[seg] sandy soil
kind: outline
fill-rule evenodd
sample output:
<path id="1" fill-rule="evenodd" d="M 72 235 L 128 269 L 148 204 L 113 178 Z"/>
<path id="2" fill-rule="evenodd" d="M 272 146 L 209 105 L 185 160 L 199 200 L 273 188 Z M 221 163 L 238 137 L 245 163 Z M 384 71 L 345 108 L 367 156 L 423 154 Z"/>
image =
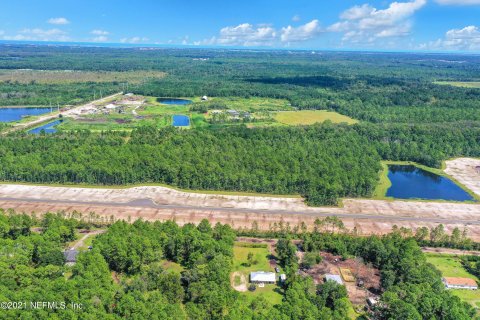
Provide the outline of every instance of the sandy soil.
<path id="1" fill-rule="evenodd" d="M 248 290 L 247 285 L 247 280 L 245 276 L 240 272 L 233 272 L 230 277 L 231 285 L 235 290 L 241 292 L 245 292 Z M 240 277 L 240 284 L 236 286 L 235 285 L 235 277 L 238 276 Z"/>
<path id="2" fill-rule="evenodd" d="M 457 180 L 475 193 L 475 194 L 480 195 L 480 159 L 466 158 L 457 158 L 457 159 L 446 161 L 446 167 L 445 172 L 453 177 Z"/>
<path id="3" fill-rule="evenodd" d="M 462 229 L 467 226 L 471 239 L 480 240 L 480 204 L 469 204 L 444 202 L 396 201 L 359 199 L 344 199 L 342 207 L 308 207 L 301 198 L 285 198 L 207 194 L 183 192 L 164 187 L 154 186 L 145 186 L 120 189 L 36 186 L 6 184 L 0 186 L 0 208 L 12 208 L 19 212 L 39 213 L 63 211 L 69 213 L 75 211 L 85 216 L 93 212 L 97 215 L 99 221 L 111 221 L 119 219 L 132 220 L 139 218 L 147 220 L 174 220 L 181 224 L 209 219 L 213 223 L 217 222 L 228 223 L 237 228 L 251 228 L 253 222 L 257 222 L 260 229 L 274 229 L 276 224 L 282 222 L 293 227 L 303 222 L 311 229 L 315 220 L 330 215 L 339 215 L 347 228 L 351 230 L 356 227 L 358 233 L 363 235 L 388 233 L 394 225 L 415 229 L 422 226 L 435 227 L 439 222 L 445 225 L 447 232 L 456 227 Z M 470 168 L 477 163 L 475 159 L 458 159 L 447 162 L 447 171 L 458 179 L 470 179 L 469 185 L 478 185 L 480 179 L 473 175 Z"/>

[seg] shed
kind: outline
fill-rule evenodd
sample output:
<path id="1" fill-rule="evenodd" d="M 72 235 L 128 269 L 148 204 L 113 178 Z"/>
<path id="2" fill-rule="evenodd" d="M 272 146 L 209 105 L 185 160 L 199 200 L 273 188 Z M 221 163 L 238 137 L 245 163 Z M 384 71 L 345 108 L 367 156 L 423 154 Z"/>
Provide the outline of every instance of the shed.
<path id="1" fill-rule="evenodd" d="M 344 285 L 343 281 L 340 275 L 328 274 L 326 274 L 325 277 L 325 281 L 333 281 L 339 284 L 340 285 Z"/>
<path id="2" fill-rule="evenodd" d="M 285 274 L 281 274 L 280 276 L 280 280 L 281 282 L 285 282 L 286 280 L 286 275 Z"/>
<path id="3" fill-rule="evenodd" d="M 114 104 L 109 104 L 104 107 L 107 109 L 114 109 L 118 107 Z"/>
<path id="4" fill-rule="evenodd" d="M 65 250 L 64 253 L 65 261 L 66 265 L 74 265 L 76 262 L 79 251 L 74 249 L 69 249 L 71 250 Z"/>
<path id="5" fill-rule="evenodd" d="M 208 97 L 205 95 L 201 97 L 201 100 L 204 101 L 208 101 Z"/>
<path id="6" fill-rule="evenodd" d="M 475 280 L 470 278 L 452 277 L 443 277 L 442 281 L 447 289 L 462 289 L 477 290 L 478 286 Z"/>
<path id="7" fill-rule="evenodd" d="M 276 282 L 276 278 L 275 273 L 271 272 L 257 271 L 259 272 L 251 272 L 250 275 L 250 282 L 253 283 L 269 283 L 273 284 Z"/>

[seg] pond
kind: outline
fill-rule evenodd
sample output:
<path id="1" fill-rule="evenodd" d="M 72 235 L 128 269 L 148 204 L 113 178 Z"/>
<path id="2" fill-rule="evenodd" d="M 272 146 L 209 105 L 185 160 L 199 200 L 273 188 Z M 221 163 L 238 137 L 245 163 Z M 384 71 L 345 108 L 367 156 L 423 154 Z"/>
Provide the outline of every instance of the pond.
<path id="1" fill-rule="evenodd" d="M 27 116 L 39 115 L 47 113 L 51 111 L 51 108 L 39 107 L 37 108 L 0 108 L 0 122 L 7 122 L 18 121 L 22 119 L 22 117 Z"/>
<path id="2" fill-rule="evenodd" d="M 175 98 L 157 98 L 157 101 L 162 104 L 173 105 L 184 105 L 191 104 L 192 102 L 191 100 Z"/>
<path id="3" fill-rule="evenodd" d="M 174 115 L 173 118 L 173 126 L 178 127 L 182 127 L 189 126 L 190 124 L 190 120 L 188 116 L 184 115 Z"/>
<path id="4" fill-rule="evenodd" d="M 57 121 L 50 122 L 44 125 L 33 129 L 28 131 L 28 133 L 33 134 L 40 134 L 43 129 L 45 132 L 45 133 L 49 134 L 57 132 L 57 131 L 55 128 L 55 126 L 63 122 L 61 121 L 63 120 L 55 120 Z"/>
<path id="5" fill-rule="evenodd" d="M 416 199 L 439 200 L 461 201 L 474 200 L 474 198 L 448 178 L 435 174 L 412 165 L 388 165 L 388 177 L 393 185 L 387 190 L 386 196 L 401 199 Z"/>

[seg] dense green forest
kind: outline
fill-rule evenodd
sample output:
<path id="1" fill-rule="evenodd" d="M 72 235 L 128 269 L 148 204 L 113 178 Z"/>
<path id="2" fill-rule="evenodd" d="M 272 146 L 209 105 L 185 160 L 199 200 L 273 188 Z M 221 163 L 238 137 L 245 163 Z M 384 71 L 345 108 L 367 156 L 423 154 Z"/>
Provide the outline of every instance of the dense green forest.
<path id="1" fill-rule="evenodd" d="M 58 135 L 35 137 L 19 134 L 0 138 L 0 180 L 39 182 L 109 184 L 156 182 L 192 189 L 247 191 L 281 194 L 290 193 L 304 195 L 310 204 L 336 204 L 340 197 L 363 197 L 371 195 L 376 185 L 380 159 L 414 161 L 428 166 L 439 167 L 444 159 L 461 156 L 480 157 L 480 89 L 449 86 L 434 84 L 436 80 L 469 81 L 478 80 L 480 61 L 478 56 L 422 54 L 288 51 L 211 50 L 207 49 L 167 49 L 59 47 L 13 45 L 0 47 L 0 71 L 22 69 L 68 71 L 128 71 L 145 72 L 145 79 L 129 85 L 129 91 L 150 96 L 187 97 L 213 96 L 222 97 L 258 97 L 287 99 L 292 108 L 332 110 L 359 120 L 359 124 L 350 126 L 326 124 L 302 128 L 273 127 L 246 129 L 242 123 L 217 129 L 197 129 L 186 132 L 145 127 L 132 132 L 114 133 L 64 132 Z M 105 94 L 125 89 L 124 82 L 40 83 L 21 83 L 3 80 L 0 84 L 0 105 L 43 104 L 70 104 L 90 100 L 101 91 Z M 164 71 L 165 77 L 149 78 L 147 71 Z"/>
<path id="2" fill-rule="evenodd" d="M 1 211 L 0 216 L 0 240 L 2 251 L 0 258 L 0 300 L 5 302 L 46 301 L 65 302 L 65 308 L 3 308 L 0 319 L 85 319 L 119 319 L 123 318 L 150 319 L 329 319 L 336 320 L 347 319 L 348 302 L 344 287 L 330 281 L 315 287 L 311 278 L 297 275 L 298 263 L 295 253 L 296 248 L 284 233 L 277 245 L 277 255 L 288 274 L 287 282 L 281 290 L 283 299 L 280 304 L 273 305 L 263 298 L 248 299 L 231 288 L 229 277 L 232 267 L 233 246 L 236 234 L 228 225 L 217 224 L 213 227 L 205 220 L 198 225 L 188 224 L 181 227 L 173 222 L 155 223 L 136 221 L 131 224 L 122 221 L 116 222 L 94 240 L 92 250 L 81 251 L 74 267 L 64 265 L 63 247 L 75 237 L 75 230 L 94 227 L 88 223 L 48 213 L 41 219 Z M 386 236 L 365 238 L 317 231 L 300 233 L 304 249 L 308 252 L 326 251 L 347 256 L 357 256 L 381 269 L 383 292 L 381 302 L 373 312 L 376 319 L 472 319 L 476 311 L 445 290 L 440 280 L 440 273 L 425 262 L 425 258 L 413 237 L 403 237 L 398 231 Z M 181 266 L 182 272 L 164 268 L 163 261 L 171 261 Z M 81 310 L 73 310 L 69 305 L 73 302 L 82 305 Z"/>

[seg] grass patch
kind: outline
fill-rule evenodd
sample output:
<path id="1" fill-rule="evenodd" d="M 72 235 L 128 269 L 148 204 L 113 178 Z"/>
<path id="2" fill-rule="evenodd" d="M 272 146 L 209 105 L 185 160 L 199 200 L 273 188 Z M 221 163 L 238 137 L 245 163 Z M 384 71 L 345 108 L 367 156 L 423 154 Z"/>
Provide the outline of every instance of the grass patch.
<path id="1" fill-rule="evenodd" d="M 184 268 L 179 264 L 171 261 L 163 260 L 161 263 L 162 268 L 167 271 L 171 271 L 180 274 L 183 270 L 184 272 Z"/>
<path id="2" fill-rule="evenodd" d="M 270 111 L 291 110 L 295 110 L 288 101 L 289 100 L 281 99 L 264 98 L 256 97 L 245 98 L 237 97 L 213 97 L 206 101 L 200 103 L 205 105 L 210 106 L 209 109 L 223 109 L 216 106 L 222 106 L 223 108 L 236 110 L 239 111 L 246 111 L 250 112 L 263 111 Z M 195 102 L 197 100 L 192 100 Z"/>
<path id="3" fill-rule="evenodd" d="M 440 254 L 430 254 L 426 254 L 427 261 L 435 266 L 441 272 L 443 276 L 448 277 L 459 277 L 470 278 L 478 281 L 478 278 L 466 271 L 463 266 L 461 262 L 460 258 L 454 255 Z"/>
<path id="4" fill-rule="evenodd" d="M 461 263 L 460 258 L 454 255 L 440 254 L 429 254 L 425 254 L 427 261 L 428 262 L 435 266 L 442 274 L 442 276 L 449 277 L 459 277 L 470 278 L 478 281 L 479 279 L 475 276 L 471 274 L 466 270 Z M 477 308 L 480 308 L 480 290 L 473 290 L 453 289 L 448 290 L 454 295 L 458 297 L 462 300 L 472 305 Z"/>
<path id="5" fill-rule="evenodd" d="M 391 186 L 391 182 L 388 177 L 388 166 L 383 160 L 381 164 L 382 168 L 382 169 L 379 176 L 379 181 L 376 187 L 372 197 L 375 199 L 384 199 L 386 198 L 386 194 L 388 190 Z"/>
<path id="6" fill-rule="evenodd" d="M 471 88 L 480 88 L 480 81 L 437 81 L 433 83 L 439 85 L 448 85 L 456 87 Z"/>
<path id="7" fill-rule="evenodd" d="M 270 267 L 269 260 L 270 253 L 267 247 L 259 247 L 255 245 L 255 247 L 249 247 L 247 243 L 236 242 L 233 249 L 234 253 L 233 264 L 233 271 L 241 272 L 246 278 L 248 282 L 249 278 L 249 273 L 253 271 L 265 271 L 276 272 Z M 266 284 L 264 288 L 257 287 L 255 291 L 240 292 L 251 300 L 261 296 L 262 296 L 273 304 L 280 304 L 283 298 L 282 291 L 276 284 Z M 248 254 L 253 253 L 253 259 L 255 263 L 251 265 L 248 265 Z M 234 280 L 235 285 L 241 281 L 235 277 Z"/>
<path id="8" fill-rule="evenodd" d="M 301 111 L 294 111 L 278 112 L 274 117 L 278 122 L 289 125 L 310 125 L 323 122 L 329 120 L 334 123 L 342 123 L 353 124 L 359 122 L 347 116 L 342 115 L 338 113 L 324 110 L 303 110 Z"/>

